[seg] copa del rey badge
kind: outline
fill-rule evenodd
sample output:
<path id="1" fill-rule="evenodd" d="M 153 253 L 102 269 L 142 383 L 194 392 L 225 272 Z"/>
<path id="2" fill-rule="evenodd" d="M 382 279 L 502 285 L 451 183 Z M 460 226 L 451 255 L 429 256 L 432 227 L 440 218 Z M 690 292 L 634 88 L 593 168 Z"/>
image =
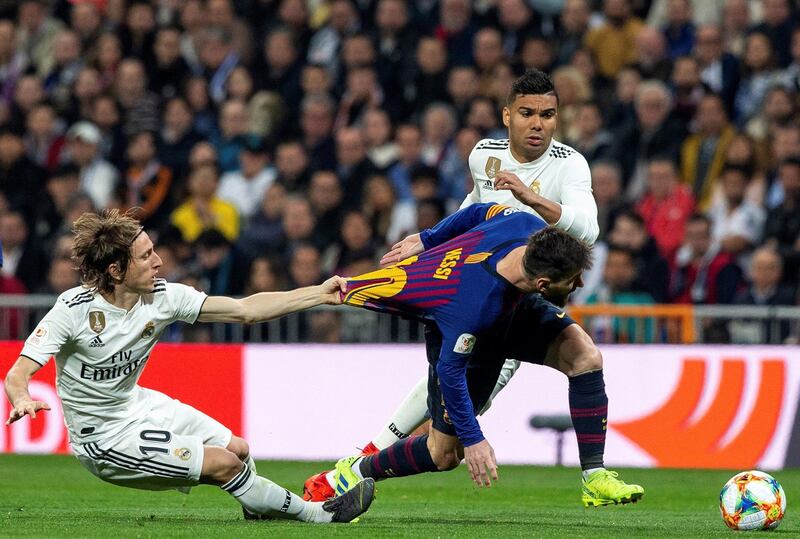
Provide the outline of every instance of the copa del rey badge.
<path id="1" fill-rule="evenodd" d="M 476 337 L 471 334 L 466 333 L 459 336 L 456 343 L 454 347 L 454 352 L 458 353 L 467 354 L 471 353 L 473 349 L 476 342 Z"/>
<path id="2" fill-rule="evenodd" d="M 106 325 L 105 317 L 103 312 L 99 311 L 90 311 L 88 315 L 89 319 L 88 321 L 90 329 L 96 333 L 101 333 L 104 329 Z"/>
<path id="3" fill-rule="evenodd" d="M 501 161 L 499 158 L 493 156 L 488 158 L 485 167 L 485 172 L 488 178 L 494 179 L 498 172 L 500 171 Z"/>

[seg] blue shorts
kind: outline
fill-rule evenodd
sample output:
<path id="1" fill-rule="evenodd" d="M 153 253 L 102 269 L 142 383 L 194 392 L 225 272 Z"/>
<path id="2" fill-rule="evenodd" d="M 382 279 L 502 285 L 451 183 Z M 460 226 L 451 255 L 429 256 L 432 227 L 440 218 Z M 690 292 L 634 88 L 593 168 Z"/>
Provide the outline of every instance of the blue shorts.
<path id="1" fill-rule="evenodd" d="M 524 297 L 497 329 L 490 334 L 482 335 L 477 339 L 474 352 L 467 367 L 467 388 L 476 414 L 483 408 L 490 398 L 505 360 L 510 359 L 537 364 L 543 364 L 549 347 L 563 330 L 575 323 L 563 310 L 536 294 L 529 294 Z M 425 329 L 426 351 L 429 363 L 428 386 L 428 411 L 434 428 L 445 434 L 455 436 L 455 429 L 449 418 L 441 391 L 436 367 L 441 350 L 442 336 L 436 325 L 428 324 Z"/>
<path id="2" fill-rule="evenodd" d="M 505 326 L 505 331 L 500 337 L 497 346 L 503 350 L 503 357 L 529 363 L 540 364 L 544 362 L 548 349 L 562 331 L 575 322 L 563 310 L 543 298 L 538 294 L 527 294 L 517 305 L 511 314 Z"/>

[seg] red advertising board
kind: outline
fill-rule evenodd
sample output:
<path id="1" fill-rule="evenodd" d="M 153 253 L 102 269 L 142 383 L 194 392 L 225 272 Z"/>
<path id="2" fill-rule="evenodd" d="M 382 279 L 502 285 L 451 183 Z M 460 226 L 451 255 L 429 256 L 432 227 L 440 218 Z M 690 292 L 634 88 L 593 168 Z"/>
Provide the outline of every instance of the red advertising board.
<path id="1" fill-rule="evenodd" d="M 234 433 L 241 434 L 243 422 L 242 365 L 242 345 L 216 345 L 158 344 L 155 349 L 140 380 L 140 385 L 157 390 L 193 406 L 218 420 L 230 428 Z M 37 415 L 37 420 L 23 419 L 10 426 L 0 425 L 0 452 L 50 453 L 67 451 L 67 441 L 62 414 L 55 390 L 55 366 L 52 360 L 37 373 L 31 383 L 30 391 L 34 399 L 47 401 L 54 410 Z M 0 342 L 0 381 L 17 358 L 23 343 L 15 342 Z M 4 396 L 0 401 L 0 418 L 7 419 L 10 405 Z"/>

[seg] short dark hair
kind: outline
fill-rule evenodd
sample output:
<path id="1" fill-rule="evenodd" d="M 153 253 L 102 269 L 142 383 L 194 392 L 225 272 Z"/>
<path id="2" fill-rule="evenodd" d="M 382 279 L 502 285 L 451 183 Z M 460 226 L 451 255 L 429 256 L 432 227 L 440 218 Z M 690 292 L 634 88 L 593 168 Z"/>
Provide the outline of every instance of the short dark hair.
<path id="1" fill-rule="evenodd" d="M 537 95 L 552 94 L 558 99 L 553 82 L 550 76 L 543 72 L 537 69 L 527 69 L 525 73 L 518 78 L 513 82 L 507 98 L 507 104 L 511 105 L 519 95 Z"/>
<path id="2" fill-rule="evenodd" d="M 554 281 L 560 281 L 592 267 L 591 247 L 586 243 L 555 227 L 549 226 L 531 235 L 529 239 L 523 261 L 523 266 L 529 277 L 536 278 L 542 276 L 547 277 Z"/>

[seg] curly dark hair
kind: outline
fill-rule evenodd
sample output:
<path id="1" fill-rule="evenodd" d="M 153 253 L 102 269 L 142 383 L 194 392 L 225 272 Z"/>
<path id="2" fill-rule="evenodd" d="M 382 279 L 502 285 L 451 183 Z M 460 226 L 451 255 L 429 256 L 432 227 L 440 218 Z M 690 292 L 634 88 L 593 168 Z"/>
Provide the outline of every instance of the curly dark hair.
<path id="1" fill-rule="evenodd" d="M 120 281 L 109 274 L 108 269 L 111 264 L 117 263 L 123 278 L 130 262 L 132 245 L 143 229 L 140 223 L 128 213 L 122 213 L 117 208 L 98 213 L 85 213 L 74 222 L 73 227 L 74 238 L 73 245 L 73 258 L 79 269 L 83 286 L 103 292 L 111 292 Z"/>

